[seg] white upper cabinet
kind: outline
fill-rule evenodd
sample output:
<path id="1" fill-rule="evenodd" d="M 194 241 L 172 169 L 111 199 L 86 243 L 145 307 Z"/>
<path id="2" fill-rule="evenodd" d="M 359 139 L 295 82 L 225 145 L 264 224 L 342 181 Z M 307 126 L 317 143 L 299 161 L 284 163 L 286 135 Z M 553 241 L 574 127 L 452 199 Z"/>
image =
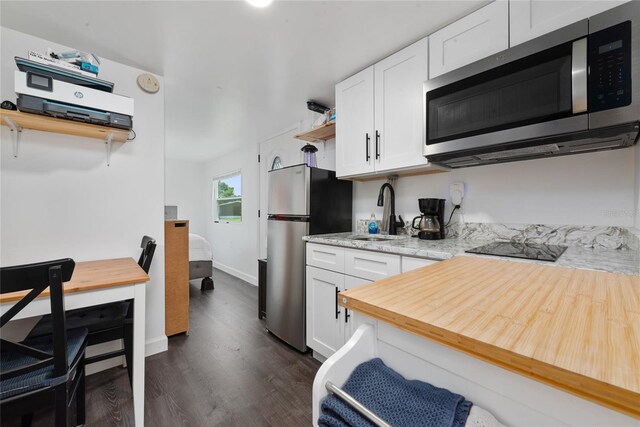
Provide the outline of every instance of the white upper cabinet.
<path id="1" fill-rule="evenodd" d="M 428 77 L 428 39 L 425 38 L 336 85 L 336 172 L 338 177 L 346 177 L 368 175 L 395 170 L 418 168 L 428 164 L 423 155 L 423 127 L 422 84 Z"/>
<path id="2" fill-rule="evenodd" d="M 373 145 L 377 171 L 392 170 L 428 164 L 423 155 L 423 87 L 423 82 L 428 79 L 428 39 L 425 38 L 374 65 L 375 99 L 375 131 Z"/>
<path id="3" fill-rule="evenodd" d="M 335 90 L 337 119 L 336 124 L 336 171 L 338 176 L 346 176 L 374 172 L 374 157 L 372 141 L 375 137 L 374 120 L 374 67 L 372 66 L 337 84 Z"/>
<path id="4" fill-rule="evenodd" d="M 626 2 L 624 1 L 559 1 L 537 0 L 510 0 L 510 45 L 514 46 L 537 37 L 599 13 Z"/>
<path id="5" fill-rule="evenodd" d="M 509 4 L 507 0 L 498 0 L 466 16 L 429 36 L 429 78 L 435 77 L 509 48 Z"/>

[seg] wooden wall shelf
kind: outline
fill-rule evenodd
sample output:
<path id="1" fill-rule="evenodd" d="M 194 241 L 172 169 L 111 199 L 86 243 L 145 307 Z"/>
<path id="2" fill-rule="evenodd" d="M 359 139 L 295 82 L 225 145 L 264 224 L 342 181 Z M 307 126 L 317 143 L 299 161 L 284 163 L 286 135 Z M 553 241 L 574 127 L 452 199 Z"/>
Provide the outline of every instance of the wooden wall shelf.
<path id="1" fill-rule="evenodd" d="M 333 121 L 301 133 L 294 136 L 294 138 L 314 143 L 318 143 L 326 141 L 335 138 L 335 121 Z"/>
<path id="2" fill-rule="evenodd" d="M 80 136 L 97 139 L 105 141 L 110 133 L 113 135 L 112 142 L 126 142 L 130 131 L 103 126 L 89 124 L 39 115 L 9 110 L 2 110 L 0 114 L 2 121 L 2 125 L 10 126 L 6 121 L 7 116 L 17 125 L 24 129 L 29 129 Z"/>
<path id="3" fill-rule="evenodd" d="M 13 138 L 14 144 L 14 157 L 18 157 L 19 139 L 20 135 L 23 129 L 29 129 L 85 137 L 104 141 L 107 145 L 107 164 L 111 163 L 110 162 L 111 142 L 127 142 L 129 135 L 129 131 L 115 128 L 78 122 L 50 117 L 41 115 L 9 110 L 0 110 L 0 124 L 7 126 L 11 129 L 14 134 Z"/>

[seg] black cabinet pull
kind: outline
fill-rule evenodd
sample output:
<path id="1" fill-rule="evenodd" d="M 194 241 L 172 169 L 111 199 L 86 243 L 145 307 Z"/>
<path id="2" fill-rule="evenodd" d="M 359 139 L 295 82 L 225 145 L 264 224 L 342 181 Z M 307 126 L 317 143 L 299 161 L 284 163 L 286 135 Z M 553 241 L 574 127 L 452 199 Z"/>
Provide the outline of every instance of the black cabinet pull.
<path id="1" fill-rule="evenodd" d="M 370 138 L 368 133 L 366 133 L 366 160 L 368 163 L 370 159 L 369 146 Z"/>
<path id="2" fill-rule="evenodd" d="M 379 145 L 380 135 L 377 129 L 376 131 L 376 139 L 375 154 L 375 158 L 378 159 L 380 158 Z"/>
<path id="3" fill-rule="evenodd" d="M 352 316 L 348 313 L 348 309 L 346 307 L 345 309 L 345 323 L 348 323 L 349 316 L 350 317 Z"/>
<path id="4" fill-rule="evenodd" d="M 339 291 L 337 287 L 335 289 L 335 316 L 336 320 L 340 318 L 339 317 L 340 312 L 338 303 Z"/>

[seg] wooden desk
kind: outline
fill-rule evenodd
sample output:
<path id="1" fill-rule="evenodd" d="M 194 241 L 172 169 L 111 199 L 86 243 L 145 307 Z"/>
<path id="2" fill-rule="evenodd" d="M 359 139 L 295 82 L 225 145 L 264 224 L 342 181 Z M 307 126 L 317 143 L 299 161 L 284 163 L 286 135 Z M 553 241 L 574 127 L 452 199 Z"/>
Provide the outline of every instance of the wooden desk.
<path id="1" fill-rule="evenodd" d="M 132 258 L 120 258 L 76 263 L 73 275 L 70 281 L 64 284 L 64 301 L 66 310 L 88 307 L 116 301 L 132 300 L 134 305 L 133 370 L 133 393 L 135 422 L 138 427 L 144 425 L 145 319 L 145 283 L 149 281 L 149 277 Z M 15 320 L 50 314 L 49 290 L 47 289 L 14 317 Z M 0 295 L 0 315 L 2 315 L 27 293 L 25 291 Z"/>

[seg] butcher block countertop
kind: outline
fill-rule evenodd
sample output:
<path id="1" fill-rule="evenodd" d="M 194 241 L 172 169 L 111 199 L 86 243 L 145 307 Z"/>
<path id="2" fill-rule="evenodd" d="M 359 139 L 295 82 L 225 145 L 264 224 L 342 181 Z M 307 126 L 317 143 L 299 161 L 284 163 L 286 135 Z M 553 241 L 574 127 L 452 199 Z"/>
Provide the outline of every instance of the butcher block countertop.
<path id="1" fill-rule="evenodd" d="M 636 418 L 640 418 L 640 277 L 621 274 L 466 256 L 457 257 L 340 293 L 340 305 L 405 330 L 454 348 L 493 364 L 542 382 Z"/>

